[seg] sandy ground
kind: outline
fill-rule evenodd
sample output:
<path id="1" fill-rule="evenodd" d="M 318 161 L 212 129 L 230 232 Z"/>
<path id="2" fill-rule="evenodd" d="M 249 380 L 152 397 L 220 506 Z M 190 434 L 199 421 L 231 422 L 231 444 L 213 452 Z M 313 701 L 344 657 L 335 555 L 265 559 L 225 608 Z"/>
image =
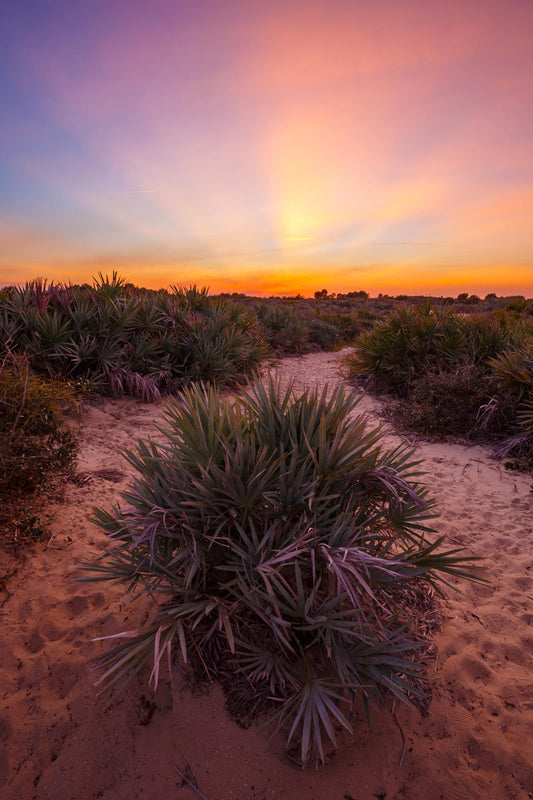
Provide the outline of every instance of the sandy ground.
<path id="1" fill-rule="evenodd" d="M 63 502 L 51 506 L 50 542 L 30 548 L 19 570 L 0 595 L 2 642 L 0 653 L 0 796 L 6 800 L 135 800 L 189 800 L 200 795 L 184 784 L 172 765 L 182 766 L 177 751 L 187 760 L 202 795 L 212 800 L 268 800 L 275 798 L 315 800 L 500 800 L 533 798 L 533 680 L 531 657 L 533 646 L 533 499 L 530 476 L 507 473 L 486 448 L 424 443 L 417 446 L 440 510 L 439 532 L 485 558 L 490 587 L 462 583 L 462 595 L 447 589 L 442 630 L 437 636 L 438 658 L 431 667 L 434 692 L 428 715 L 423 717 L 414 709 L 395 707 L 399 727 L 386 709 L 373 715 L 370 731 L 361 713 L 355 736 L 346 738 L 327 766 L 317 771 L 298 769 L 283 756 L 283 741 L 253 726 L 245 731 L 227 717 L 218 686 L 195 697 L 182 685 L 179 675 L 161 681 L 155 697 L 148 690 L 148 673 L 141 674 L 107 710 L 97 694 L 88 661 L 102 645 L 91 640 L 142 624 L 150 609 L 146 601 L 121 609 L 122 590 L 99 584 L 73 583 L 79 561 L 92 561 L 102 550 L 106 538 L 86 519 L 93 505 L 109 507 L 127 485 L 132 470 L 120 455 L 123 448 L 134 446 L 137 437 L 155 436 L 153 425 L 163 409 L 127 400 L 106 402 L 85 412 L 82 424 L 78 482 L 66 485 Z M 341 354 L 315 354 L 279 362 L 283 380 L 293 379 L 297 389 L 342 380 Z M 376 422 L 380 404 L 366 396 L 360 407 Z M 398 436 L 388 430 L 386 443 L 397 444 Z"/>

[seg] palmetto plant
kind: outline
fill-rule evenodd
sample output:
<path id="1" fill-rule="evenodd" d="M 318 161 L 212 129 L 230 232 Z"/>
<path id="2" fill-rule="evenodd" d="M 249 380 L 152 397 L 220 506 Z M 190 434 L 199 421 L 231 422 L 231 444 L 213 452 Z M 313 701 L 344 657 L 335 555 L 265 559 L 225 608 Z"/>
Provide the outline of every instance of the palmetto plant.
<path id="1" fill-rule="evenodd" d="M 501 353 L 489 362 L 493 373 L 496 377 L 501 389 L 510 393 L 519 400 L 528 395 L 533 393 L 533 337 L 526 337 L 521 347 L 509 349 Z"/>
<path id="2" fill-rule="evenodd" d="M 67 370 L 67 354 L 72 335 L 72 328 L 69 320 L 63 318 L 59 312 L 55 311 L 51 313 L 44 313 L 38 316 L 28 342 L 27 351 L 49 376 L 57 375 L 64 375 Z"/>
<path id="3" fill-rule="evenodd" d="M 434 514 L 411 453 L 401 446 L 389 452 L 381 446 L 379 430 L 368 430 L 362 417 L 354 415 L 358 399 L 340 387 L 331 392 L 309 391 L 298 397 L 278 383 L 255 380 L 240 395 L 223 399 L 215 388 L 193 386 L 168 405 L 161 429 L 164 444 L 142 441 L 125 456 L 137 471 L 137 478 L 123 497 L 126 507 L 94 511 L 94 521 L 109 535 L 110 549 L 96 564 L 81 565 L 89 572 L 82 580 L 111 581 L 161 599 L 153 625 L 119 635 L 118 643 L 96 660 L 105 669 L 99 681 L 106 690 L 116 691 L 151 660 L 151 679 L 157 684 L 162 660 L 168 656 L 201 665 L 211 679 L 230 672 L 235 687 L 244 684 L 251 709 L 260 702 L 272 706 L 271 720 L 287 730 L 288 744 L 297 742 L 301 763 L 324 761 L 327 741 L 335 745 L 337 726 L 351 730 L 351 707 L 360 692 L 367 704 L 378 703 L 388 692 L 405 701 L 423 694 L 422 670 L 413 655 L 417 648 L 416 619 L 409 605 L 413 593 L 450 575 L 466 576 L 471 559 L 454 550 L 443 551 L 428 523 Z"/>
<path id="4" fill-rule="evenodd" d="M 529 466 L 531 466 L 533 459 L 533 393 L 522 405 L 519 411 L 518 416 L 521 426 L 524 438 L 524 444 L 527 444 L 529 451 Z"/>
<path id="5" fill-rule="evenodd" d="M 533 339 L 526 337 L 521 347 L 501 353 L 498 357 L 491 360 L 490 365 L 497 381 L 500 392 L 493 399 L 492 405 L 483 410 L 485 415 L 496 413 L 502 406 L 511 409 L 516 423 L 513 435 L 502 444 L 494 454 L 498 457 L 503 457 L 513 454 L 517 455 L 524 466 L 531 468 L 533 461 Z"/>
<path id="6" fill-rule="evenodd" d="M 93 279 L 94 289 L 97 294 L 105 301 L 114 301 L 123 294 L 126 287 L 126 282 L 124 278 L 120 277 L 116 271 L 113 271 L 111 278 L 106 274 L 105 277 L 100 271 L 98 277 Z"/>

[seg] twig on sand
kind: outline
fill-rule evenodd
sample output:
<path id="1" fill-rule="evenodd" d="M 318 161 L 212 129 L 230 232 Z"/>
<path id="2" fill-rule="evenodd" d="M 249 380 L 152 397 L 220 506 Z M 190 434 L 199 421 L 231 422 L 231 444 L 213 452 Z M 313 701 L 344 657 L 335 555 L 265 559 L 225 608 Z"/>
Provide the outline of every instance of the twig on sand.
<path id="1" fill-rule="evenodd" d="M 395 702 L 394 700 L 392 711 L 392 716 L 399 730 L 401 735 L 403 748 L 402 747 L 402 752 L 399 763 L 399 769 L 401 769 L 403 764 L 404 759 L 406 750 L 406 743 L 404 734 L 401 726 L 396 716 L 395 711 Z"/>
<path id="2" fill-rule="evenodd" d="M 170 762 L 173 768 L 186 784 L 203 800 L 209 800 L 199 789 L 196 780 L 188 763 L 182 754 L 174 744 L 174 749 L 181 760 L 184 770 L 183 772 L 173 761 Z"/>

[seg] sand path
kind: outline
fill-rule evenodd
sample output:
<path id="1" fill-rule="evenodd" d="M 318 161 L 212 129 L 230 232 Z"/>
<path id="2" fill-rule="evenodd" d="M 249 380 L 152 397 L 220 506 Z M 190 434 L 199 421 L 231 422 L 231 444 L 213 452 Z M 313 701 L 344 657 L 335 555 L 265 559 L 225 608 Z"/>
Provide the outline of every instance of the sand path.
<path id="1" fill-rule="evenodd" d="M 101 585 L 72 583 L 79 561 L 92 561 L 101 551 L 106 539 L 86 518 L 93 505 L 109 507 L 127 485 L 132 470 L 119 453 L 140 437 L 154 436 L 153 422 L 159 419 L 163 407 L 143 405 L 130 400 L 109 401 L 86 411 L 81 427 L 82 450 L 78 465 L 81 481 L 66 486 L 64 501 L 51 507 L 51 541 L 30 548 L 21 567 L 0 596 L 2 620 L 0 663 L 0 796 L 6 800 L 128 800 L 191 799 L 197 796 L 177 775 L 171 763 L 179 764 L 176 747 L 189 763 L 201 792 L 210 800 L 268 800 L 274 798 L 316 800 L 500 800 L 533 798 L 533 683 L 531 654 L 533 649 L 533 496 L 530 492 L 531 476 L 509 473 L 482 447 L 422 443 L 416 445 L 441 514 L 435 526 L 451 540 L 485 557 L 490 588 L 461 583 L 462 595 L 447 589 L 443 629 L 437 636 L 438 658 L 433 666 L 434 695 L 427 717 L 405 707 L 395 709 L 405 740 L 405 754 L 400 730 L 387 711 L 374 714 L 369 732 L 362 715 L 355 736 L 345 741 L 325 769 L 300 771 L 283 758 L 283 741 L 253 727 L 244 731 L 226 717 L 219 688 L 195 698 L 176 680 L 163 680 L 154 698 L 143 673 L 108 709 L 103 708 L 86 662 L 99 648 L 91 639 L 134 627 L 146 618 L 150 605 L 145 601 L 121 609 L 122 590 Z M 316 354 L 280 361 L 282 380 L 294 380 L 296 389 L 340 381 L 342 354 Z M 374 422 L 379 416 L 379 402 L 366 396 L 360 406 Z M 400 439 L 389 430 L 385 441 L 394 446 Z"/>

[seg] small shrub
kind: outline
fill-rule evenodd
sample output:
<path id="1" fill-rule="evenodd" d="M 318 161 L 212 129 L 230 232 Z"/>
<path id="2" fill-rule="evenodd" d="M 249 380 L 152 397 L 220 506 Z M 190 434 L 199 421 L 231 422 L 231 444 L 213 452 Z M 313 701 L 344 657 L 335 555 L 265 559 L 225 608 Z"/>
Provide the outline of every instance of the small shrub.
<path id="1" fill-rule="evenodd" d="M 417 431 L 425 435 L 445 438 L 450 435 L 472 437 L 479 419 L 480 407 L 490 402 L 496 389 L 496 382 L 477 368 L 470 365 L 463 365 L 454 372 L 426 373 L 413 381 L 408 398 L 393 401 L 388 405 L 395 419 L 401 426 Z M 492 419 L 491 430 L 496 427 L 501 418 L 495 415 Z"/>
<path id="2" fill-rule="evenodd" d="M 435 314 L 429 305 L 413 308 L 398 306 L 382 320 L 377 322 L 372 329 L 363 333 L 355 344 L 350 361 L 352 372 L 360 377 L 366 378 L 376 388 L 390 391 L 398 395 L 406 395 L 411 382 L 423 372 L 436 367 L 445 324 L 451 315 L 448 311 L 439 311 Z"/>
<path id="3" fill-rule="evenodd" d="M 361 333 L 363 326 L 358 313 L 354 313 L 349 307 L 347 311 L 331 311 L 319 312 L 317 319 L 322 323 L 327 323 L 331 328 L 330 342 L 323 349 L 333 349 L 343 344 L 348 344 L 353 342 Z"/>
<path id="4" fill-rule="evenodd" d="M 48 527 L 41 517 L 39 513 L 32 509 L 25 508 L 20 511 L 16 510 L 13 521 L 17 531 L 17 541 L 25 541 L 40 542 L 50 535 Z"/>
<path id="5" fill-rule="evenodd" d="M 316 317 L 310 321 L 310 338 L 312 343 L 317 345 L 320 349 L 327 350 L 332 350 L 340 346 L 342 341 L 340 328 L 333 323 L 319 317 Z"/>
<path id="6" fill-rule="evenodd" d="M 8 350 L 0 363 L 0 494 L 2 501 L 0 508 L 0 528 L 2 551 L 15 553 L 20 545 L 41 540 L 47 535 L 46 525 L 41 518 L 43 489 L 47 491 L 57 483 L 52 479 L 73 465 L 78 447 L 75 437 L 62 421 L 62 410 L 76 405 L 73 388 L 56 381 L 51 382 L 34 375 L 29 371 L 27 359 L 14 355 Z"/>
<path id="7" fill-rule="evenodd" d="M 362 329 L 368 329 L 372 328 L 376 321 L 380 319 L 380 315 L 377 312 L 365 307 L 361 307 L 357 312 L 357 316 L 360 322 Z"/>
<path id="8" fill-rule="evenodd" d="M 63 423 L 60 412 L 63 407 L 75 405 L 74 395 L 68 387 L 58 382 L 52 383 L 30 373 L 26 358 L 8 353 L 0 364 L 0 491 L 7 496 L 19 495 L 37 490 L 52 473 L 71 467 L 77 452 L 77 445 L 74 435 Z"/>
<path id="9" fill-rule="evenodd" d="M 531 307 L 531 303 L 526 298 L 522 296 L 518 296 L 511 299 L 505 306 L 505 310 L 513 312 L 524 313 L 529 311 Z"/>
<path id="10" fill-rule="evenodd" d="M 98 563 L 82 565 L 90 574 L 82 580 L 108 580 L 162 599 L 155 621 L 141 630 L 120 635 L 120 642 L 95 660 L 105 669 L 100 681 L 104 689 L 117 690 L 152 659 L 151 680 L 157 685 L 162 659 L 176 655 L 222 681 L 231 705 L 247 712 L 273 707 L 272 722 L 287 729 L 287 744 L 297 743 L 302 764 L 324 762 L 326 743 L 336 744 L 336 726 L 352 730 L 351 707 L 360 694 L 367 705 L 381 702 L 388 693 L 406 702 L 423 701 L 426 690 L 422 667 L 414 655 L 419 647 L 414 597 L 449 575 L 466 576 L 470 559 L 453 550 L 443 552 L 428 523 L 435 514 L 410 451 L 400 447 L 390 452 L 382 448 L 379 429 L 368 430 L 362 417 L 353 417 L 358 399 L 338 387 L 328 399 L 327 390 L 308 392 L 298 397 L 278 384 L 255 382 L 240 396 L 223 399 L 215 388 L 192 387 L 168 405 L 161 433 L 166 443 L 141 442 L 125 456 L 137 471 L 137 479 L 124 495 L 125 508 L 95 509 L 94 521 L 108 534 L 112 547 Z"/>

